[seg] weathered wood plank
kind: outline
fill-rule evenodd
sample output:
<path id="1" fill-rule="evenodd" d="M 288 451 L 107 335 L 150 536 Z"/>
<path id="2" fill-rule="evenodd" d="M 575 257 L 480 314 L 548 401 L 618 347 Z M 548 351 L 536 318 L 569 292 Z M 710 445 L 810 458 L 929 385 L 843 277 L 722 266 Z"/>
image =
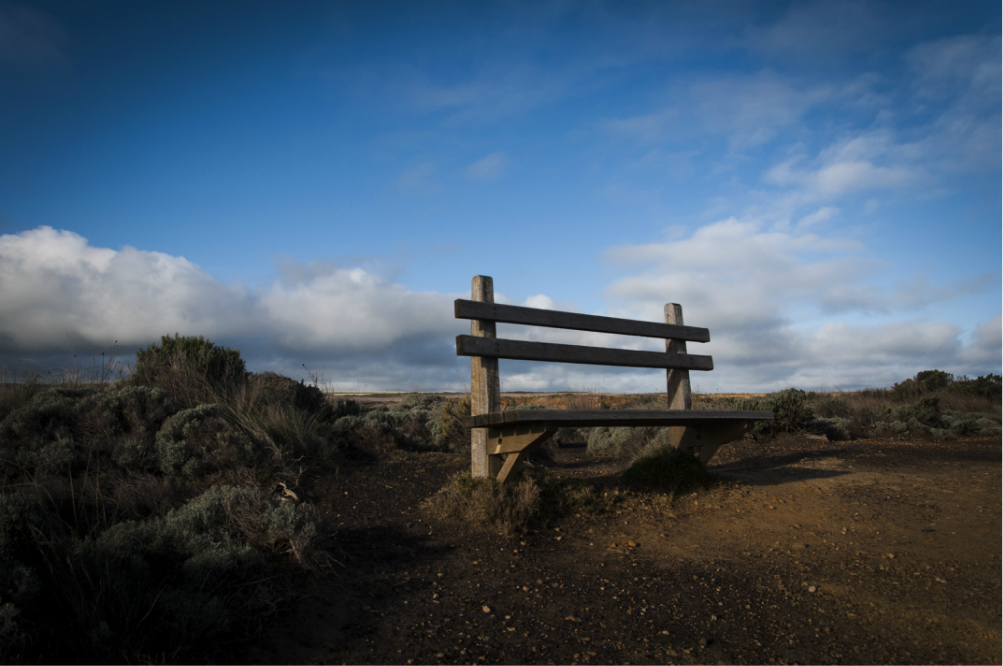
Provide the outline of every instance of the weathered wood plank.
<path id="1" fill-rule="evenodd" d="M 667 369 L 667 410 L 688 410 L 692 408 L 691 386 L 688 369 Z M 669 428 L 667 435 L 669 446 L 686 450 L 692 446 L 695 434 L 692 428 L 687 428 L 683 426 L 674 426 Z M 678 304 L 670 303 L 664 306 L 664 315 L 666 324 L 675 325 L 684 325 L 682 306 Z M 686 342 L 679 340 L 666 340 L 666 354 L 687 354 Z"/>
<path id="2" fill-rule="evenodd" d="M 609 410 L 587 411 L 565 410 L 524 410 L 501 411 L 504 424 L 523 424 L 538 423 L 549 424 L 555 427 L 682 426 L 710 424 L 725 424 L 730 422 L 774 420 L 774 413 L 766 411 L 688 410 Z M 497 427 L 498 421 L 494 413 L 463 418 L 464 426 L 474 428 Z"/>
<path id="3" fill-rule="evenodd" d="M 459 319 L 468 319 L 491 320 L 498 322 L 530 325 L 586 331 L 700 342 L 708 342 L 710 338 L 709 330 L 705 328 L 640 321 L 618 318 L 548 310 L 458 299 L 454 303 L 454 316 Z"/>
<path id="4" fill-rule="evenodd" d="M 492 338 L 476 338 L 471 336 L 461 335 L 456 337 L 457 355 L 537 361 L 614 366 L 657 368 L 681 368 L 691 370 L 713 370 L 713 359 L 709 356 L 616 349 Z"/>
<path id="5" fill-rule="evenodd" d="M 500 393 L 500 382 L 497 357 L 472 356 L 471 361 L 471 413 L 487 415 L 499 412 L 501 408 Z M 502 462 L 488 454 L 488 445 L 486 431 L 474 430 L 471 434 L 472 477 L 479 478 L 497 476 Z M 487 276 L 475 276 L 472 280 L 472 298 L 476 301 L 491 303 L 494 299 L 492 278 Z M 471 334 L 476 339 L 494 339 L 496 335 L 496 326 L 494 320 L 471 320 Z"/>

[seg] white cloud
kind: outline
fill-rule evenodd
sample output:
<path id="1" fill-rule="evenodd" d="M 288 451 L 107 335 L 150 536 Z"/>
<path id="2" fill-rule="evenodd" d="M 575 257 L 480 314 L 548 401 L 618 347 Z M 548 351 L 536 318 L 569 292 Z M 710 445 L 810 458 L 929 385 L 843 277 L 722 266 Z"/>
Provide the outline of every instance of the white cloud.
<path id="1" fill-rule="evenodd" d="M 828 206 L 822 207 L 800 219 L 797 224 L 798 228 L 804 228 L 830 220 L 839 212 L 838 208 Z"/>
<path id="2" fill-rule="evenodd" d="M 770 184 L 797 189 L 804 202 L 832 200 L 850 193 L 869 190 L 897 189 L 917 186 L 931 181 L 930 176 L 920 164 L 922 149 L 915 146 L 894 143 L 886 131 L 850 136 L 837 141 L 820 152 L 816 159 L 807 159 L 803 156 L 795 156 L 767 170 L 763 175 L 763 180 Z"/>
<path id="3" fill-rule="evenodd" d="M 117 250 L 95 247 L 75 233 L 44 227 L 0 237 L 0 358 L 4 363 L 67 352 L 67 334 L 79 355 L 106 350 L 117 340 L 124 353 L 157 341 L 163 334 L 203 335 L 222 345 L 240 348 L 252 371 L 269 369 L 297 376 L 303 363 L 338 388 L 461 389 L 469 380 L 467 359 L 456 357 L 452 337 L 467 330 L 468 323 L 453 319 L 451 301 L 460 295 L 414 291 L 360 268 L 345 268 L 318 262 L 283 268 L 279 279 L 254 291 L 217 280 L 184 258 L 127 247 Z M 718 369 L 693 375 L 701 390 L 764 390 L 794 385 L 808 388 L 882 386 L 934 367 L 959 374 L 1000 372 L 1001 322 L 999 314 L 972 332 L 968 343 L 958 325 L 909 314 L 935 302 L 986 289 L 985 278 L 945 286 L 929 285 L 923 277 L 880 289 L 867 277 L 876 267 L 859 243 L 802 233 L 765 231 L 755 223 L 728 219 L 702 228 L 689 237 L 664 243 L 616 248 L 607 255 L 612 263 L 628 266 L 632 274 L 609 285 L 610 315 L 661 321 L 665 301 L 683 303 L 688 324 L 710 327 L 713 341 L 706 346 L 691 343 L 690 352 L 713 354 Z M 592 388 L 607 391 L 661 390 L 664 372 L 503 361 L 502 378 L 506 390 Z M 660 349 L 661 341 L 565 330 L 499 325 L 500 337 L 640 349 Z M 849 325 L 842 317 L 874 311 L 899 312 L 903 319 L 879 325 Z M 539 293 L 522 301 L 528 307 L 577 309 Z"/>
<path id="4" fill-rule="evenodd" d="M 354 374 L 367 365 L 374 374 L 364 378 L 366 382 L 395 379 L 397 387 L 410 386 L 404 377 L 425 375 L 453 385 L 456 363 L 451 337 L 464 329 L 452 316 L 452 295 L 414 292 L 358 268 L 339 268 L 322 264 L 300 265 L 288 281 L 281 279 L 257 291 L 219 281 L 185 258 L 127 247 L 120 250 L 93 247 L 78 234 L 43 227 L 0 238 L 0 356 L 10 359 L 65 352 L 69 341 L 79 354 L 107 350 L 116 340 L 125 353 L 151 343 L 166 334 L 203 335 L 218 343 L 243 349 L 249 364 L 295 372 L 305 359 L 318 368 L 329 367 Z"/>
<path id="5" fill-rule="evenodd" d="M 545 295 L 541 294 L 528 297 L 524 302 L 522 306 L 533 308 L 553 310 L 556 309 L 556 305 L 552 299 Z"/>
<path id="6" fill-rule="evenodd" d="M 626 136 L 645 144 L 668 142 L 690 138 L 697 127 L 713 135 L 727 135 L 731 151 L 740 151 L 772 141 L 782 129 L 797 125 L 811 108 L 835 99 L 836 91 L 828 85 L 806 85 L 767 69 L 751 75 L 708 76 L 670 94 L 671 102 L 653 112 L 620 118 L 609 119 L 603 122 L 604 129 L 618 136 Z"/>
<path id="7" fill-rule="evenodd" d="M 244 289 L 220 283 L 183 258 L 126 247 L 120 251 L 91 247 L 84 238 L 72 233 L 43 227 L 19 234 L 0 236 L 0 283 L 3 293 L 0 314 L 0 345 L 7 351 L 45 351 L 65 347 L 68 334 L 85 345 L 107 345 L 117 340 L 127 344 L 152 338 L 153 333 L 194 332 L 217 336 L 228 327 L 238 331 L 252 323 L 241 304 L 247 298 Z"/>
<path id="8" fill-rule="evenodd" d="M 963 295 L 982 292 L 994 285 L 991 275 L 947 285 L 932 285 L 922 276 L 884 287 L 880 286 L 879 265 L 858 243 L 806 233 L 763 230 L 759 224 L 729 219 L 702 227 L 688 238 L 670 242 L 614 248 L 606 253 L 609 263 L 626 267 L 631 274 L 612 283 L 606 296 L 641 318 L 658 321 L 666 301 L 684 304 L 686 323 L 710 328 L 712 340 L 701 353 L 713 353 L 717 366 L 711 379 L 696 377 L 705 388 L 719 382 L 736 390 L 759 388 L 888 385 L 920 370 L 935 367 L 958 373 L 998 371 L 1001 359 L 1000 345 L 991 346 L 1000 325 L 998 317 L 976 333 L 973 343 L 962 343 L 963 332 L 956 324 L 926 320 L 917 315 L 931 304 L 951 301 Z M 875 315 L 898 318 L 894 324 L 850 325 L 845 320 Z"/>
<path id="9" fill-rule="evenodd" d="M 507 154 L 503 152 L 495 152 L 485 156 L 466 167 L 465 172 L 467 177 L 472 180 L 479 181 L 485 181 L 494 180 L 502 176 L 504 173 L 509 161 Z"/>
<path id="10" fill-rule="evenodd" d="M 804 115 L 811 109 L 834 98 L 834 91 L 828 86 L 807 86 L 769 71 L 762 71 L 750 76 L 723 77 L 694 84 L 689 91 L 691 110 L 694 119 L 711 132 L 728 135 L 732 150 L 742 150 L 774 140 L 781 129 L 800 123 Z"/>

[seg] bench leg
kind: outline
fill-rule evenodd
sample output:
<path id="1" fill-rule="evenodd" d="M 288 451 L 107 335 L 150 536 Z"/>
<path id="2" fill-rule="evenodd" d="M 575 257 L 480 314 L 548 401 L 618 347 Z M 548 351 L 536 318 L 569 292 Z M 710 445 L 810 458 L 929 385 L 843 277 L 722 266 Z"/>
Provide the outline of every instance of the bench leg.
<path id="1" fill-rule="evenodd" d="M 704 464 L 708 464 L 715 453 L 722 445 L 740 438 L 752 428 L 752 422 L 741 422 L 718 425 L 692 426 L 685 428 L 687 432 L 685 440 L 677 447 L 698 457 Z"/>
<path id="2" fill-rule="evenodd" d="M 546 442 L 557 430 L 544 424 L 531 424 L 488 429 L 487 438 L 490 467 L 498 466 L 498 472 L 491 475 L 502 483 L 513 477 L 519 468 L 529 451 Z"/>

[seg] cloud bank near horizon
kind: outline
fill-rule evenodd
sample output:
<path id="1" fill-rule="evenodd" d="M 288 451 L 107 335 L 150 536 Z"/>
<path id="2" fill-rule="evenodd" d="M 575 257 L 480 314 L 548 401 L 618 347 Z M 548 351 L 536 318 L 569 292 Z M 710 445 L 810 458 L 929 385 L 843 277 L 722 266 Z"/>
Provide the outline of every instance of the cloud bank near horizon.
<path id="1" fill-rule="evenodd" d="M 119 250 L 96 247 L 74 232 L 43 227 L 0 238 L 0 360 L 7 364 L 65 356 L 71 343 L 77 355 L 98 354 L 116 344 L 127 354 L 168 334 L 203 335 L 221 345 L 240 348 L 252 371 L 271 370 L 302 377 L 304 366 L 338 389 L 462 390 L 469 380 L 467 360 L 455 357 L 454 336 L 466 331 L 467 323 L 453 319 L 451 301 L 461 293 L 417 292 L 359 268 L 342 268 L 319 262 L 284 267 L 272 283 L 257 288 L 223 282 L 182 257 L 124 247 Z M 876 290 L 866 278 L 875 268 L 857 243 L 810 234 L 771 230 L 732 218 L 708 225 L 682 240 L 609 249 L 607 263 L 631 267 L 634 273 L 611 282 L 606 293 L 612 315 L 659 321 L 666 294 L 684 305 L 687 323 L 711 328 L 712 342 L 705 347 L 691 343 L 691 352 L 713 354 L 717 369 L 710 374 L 694 373 L 696 387 L 709 391 L 886 386 L 930 367 L 968 375 L 1001 371 L 1001 316 L 988 313 L 984 323 L 967 333 L 954 323 L 909 316 L 931 304 L 985 289 L 988 278 L 941 287 L 919 281 Z M 560 390 L 589 387 L 606 391 L 661 391 L 663 378 L 659 372 L 503 361 L 503 390 Z M 610 345 L 610 335 L 503 326 L 499 335 L 576 344 Z M 871 312 L 890 314 L 894 320 L 870 325 L 846 323 L 845 318 Z M 522 302 L 533 307 L 575 309 L 537 293 Z M 659 342 L 619 338 L 612 345 L 656 349 Z M 512 302 L 501 293 L 498 302 Z"/>

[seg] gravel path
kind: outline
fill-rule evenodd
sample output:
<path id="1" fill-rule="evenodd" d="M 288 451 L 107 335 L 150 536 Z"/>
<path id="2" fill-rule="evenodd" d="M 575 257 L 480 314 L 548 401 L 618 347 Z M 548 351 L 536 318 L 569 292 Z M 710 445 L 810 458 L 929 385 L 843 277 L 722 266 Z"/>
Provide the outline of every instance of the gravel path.
<path id="1" fill-rule="evenodd" d="M 317 483 L 313 498 L 335 521 L 343 566 L 337 575 L 314 585 L 246 660 L 280 663 L 998 663 L 1001 652 L 1001 441 L 871 440 L 843 443 L 789 436 L 768 443 L 742 442 L 722 449 L 711 468 L 740 480 L 689 496 L 629 495 L 605 516 L 567 516 L 544 529 L 512 539 L 431 518 L 418 505 L 470 464 L 454 455 L 423 454 L 358 466 Z M 603 483 L 616 468 L 612 461 L 589 461 L 581 448 L 559 449 L 552 473 Z"/>

